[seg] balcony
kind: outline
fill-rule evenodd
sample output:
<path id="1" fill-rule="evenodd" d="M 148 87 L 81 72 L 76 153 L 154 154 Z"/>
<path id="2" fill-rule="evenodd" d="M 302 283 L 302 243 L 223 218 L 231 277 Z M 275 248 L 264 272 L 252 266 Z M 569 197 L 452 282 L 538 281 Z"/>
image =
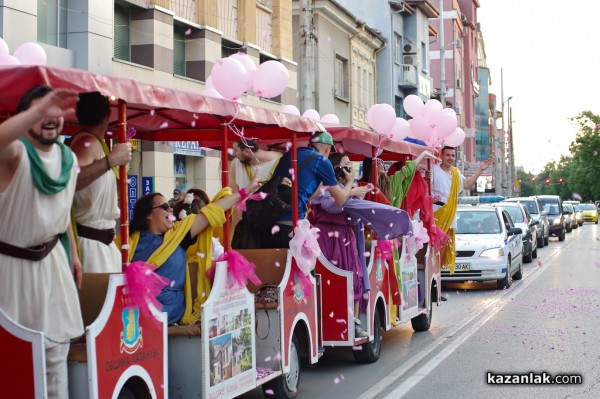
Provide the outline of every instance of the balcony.
<path id="1" fill-rule="evenodd" d="M 406 89 L 406 88 L 415 89 L 418 87 L 418 72 L 416 67 L 412 65 L 404 64 L 396 64 L 395 67 L 396 71 L 396 75 L 398 78 L 398 84 L 399 88 Z"/>

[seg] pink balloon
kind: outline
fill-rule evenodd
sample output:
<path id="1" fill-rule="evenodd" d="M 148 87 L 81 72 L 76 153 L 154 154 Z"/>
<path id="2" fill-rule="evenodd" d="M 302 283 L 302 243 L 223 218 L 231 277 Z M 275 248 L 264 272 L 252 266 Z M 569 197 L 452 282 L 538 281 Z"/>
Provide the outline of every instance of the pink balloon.
<path id="1" fill-rule="evenodd" d="M 406 113 L 414 118 L 419 117 L 423 110 L 424 106 L 423 102 L 418 96 L 414 95 L 408 95 L 403 101 L 403 106 Z"/>
<path id="2" fill-rule="evenodd" d="M 442 110 L 442 114 L 450 115 L 453 116 L 456 120 L 457 116 L 457 115 L 453 108 L 445 108 Z"/>
<path id="3" fill-rule="evenodd" d="M 7 55 L 0 55 L 0 66 L 5 66 L 20 65 L 20 61 L 15 57 L 11 55 L 5 54 Z"/>
<path id="4" fill-rule="evenodd" d="M 279 95 L 288 87 L 289 81 L 289 73 L 286 67 L 278 61 L 270 60 L 259 65 L 254 75 L 253 87 L 254 91 L 258 96 L 266 98 L 272 98 Z"/>
<path id="5" fill-rule="evenodd" d="M 441 112 L 441 117 L 439 117 L 436 122 L 437 129 L 437 133 L 439 138 L 444 138 L 450 135 L 456 130 L 457 126 L 457 120 L 455 116 L 454 117 L 450 114 Z"/>
<path id="6" fill-rule="evenodd" d="M 423 108 L 421 116 L 425 117 L 425 118 L 431 122 L 436 121 L 441 115 L 443 109 L 442 105 L 439 101 L 434 99 L 429 99 L 425 104 Z"/>
<path id="7" fill-rule="evenodd" d="M 409 135 L 410 131 L 410 125 L 405 119 L 401 118 L 396 118 L 394 125 L 390 132 L 390 138 L 394 140 L 401 140 L 405 138 Z"/>
<path id="8" fill-rule="evenodd" d="M 205 89 L 201 94 L 204 96 L 216 98 L 224 98 L 217 90 L 213 88 L 214 89 Z"/>
<path id="9" fill-rule="evenodd" d="M 448 136 L 443 140 L 445 145 L 455 147 L 459 146 L 464 142 L 465 138 L 465 132 L 460 128 L 456 128 L 456 129 L 452 134 Z"/>
<path id="10" fill-rule="evenodd" d="M 281 112 L 296 115 L 300 115 L 300 111 L 299 110 L 296 106 L 292 105 L 285 105 L 281 107 Z"/>
<path id="11" fill-rule="evenodd" d="M 378 104 L 375 104 L 368 108 L 366 119 L 369 126 L 372 126 L 372 116 L 373 112 Z"/>
<path id="12" fill-rule="evenodd" d="M 395 110 L 391 105 L 387 104 L 377 104 L 374 109 L 371 115 L 371 126 L 377 133 L 382 134 L 388 134 L 391 130 L 396 120 Z"/>
<path id="13" fill-rule="evenodd" d="M 0 40 L 0 56 L 7 55 L 9 55 L 9 49 L 7 44 L 1 37 Z"/>
<path id="14" fill-rule="evenodd" d="M 309 109 L 305 111 L 302 116 L 312 119 L 316 121 L 320 121 L 320 116 L 319 112 L 314 109 Z"/>
<path id="15" fill-rule="evenodd" d="M 206 81 L 205 84 L 205 89 L 215 89 L 212 79 L 212 76 L 209 76 Z"/>
<path id="16" fill-rule="evenodd" d="M 13 55 L 19 60 L 22 65 L 46 65 L 47 60 L 46 53 L 43 47 L 36 43 L 32 42 L 28 42 L 21 45 L 15 50 Z"/>
<path id="17" fill-rule="evenodd" d="M 234 54 L 229 57 L 235 59 L 241 63 L 244 67 L 247 73 L 247 77 L 245 85 L 245 91 L 252 89 L 253 83 L 254 73 L 256 72 L 257 68 L 254 62 L 251 57 L 244 53 L 239 52 Z"/>
<path id="18" fill-rule="evenodd" d="M 321 122 L 329 124 L 335 124 L 339 125 L 340 122 L 338 117 L 334 114 L 327 114 L 321 117 Z"/>
<path id="19" fill-rule="evenodd" d="M 422 117 L 418 117 L 412 119 L 408 121 L 410 128 L 411 136 L 423 140 L 428 140 L 430 136 L 433 129 L 431 125 Z"/>
<path id="20" fill-rule="evenodd" d="M 225 98 L 232 100 L 236 100 L 241 97 L 245 90 L 244 84 L 245 84 L 247 77 L 247 73 L 244 67 L 240 62 L 233 58 L 228 57 L 218 60 L 213 66 L 211 74 L 213 84 L 216 90 Z"/>

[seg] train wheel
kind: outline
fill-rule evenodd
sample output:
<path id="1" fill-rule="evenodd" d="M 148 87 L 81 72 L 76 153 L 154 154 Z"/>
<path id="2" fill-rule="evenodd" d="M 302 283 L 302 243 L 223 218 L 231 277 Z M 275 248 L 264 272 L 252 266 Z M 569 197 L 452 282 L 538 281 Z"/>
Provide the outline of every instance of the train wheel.
<path id="1" fill-rule="evenodd" d="M 374 338 L 372 341 L 361 345 L 361 350 L 353 350 L 353 355 L 356 361 L 360 363 L 372 363 L 377 362 L 380 356 L 381 350 L 382 331 L 379 313 L 376 309 L 375 311 L 374 318 L 374 333 L 373 331 Z"/>
<path id="2" fill-rule="evenodd" d="M 292 337 L 292 341 L 290 351 L 290 372 L 270 381 L 263 385 L 263 391 L 266 398 L 291 399 L 296 399 L 300 377 L 300 358 L 298 350 L 298 341 L 295 333 Z"/>

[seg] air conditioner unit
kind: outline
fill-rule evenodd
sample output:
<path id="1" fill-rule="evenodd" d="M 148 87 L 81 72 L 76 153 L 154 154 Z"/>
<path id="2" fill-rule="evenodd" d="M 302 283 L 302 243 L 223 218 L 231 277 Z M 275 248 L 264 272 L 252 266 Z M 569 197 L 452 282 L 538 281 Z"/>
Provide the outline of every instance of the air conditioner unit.
<path id="1" fill-rule="evenodd" d="M 417 54 L 412 54 L 414 55 L 404 55 L 403 58 L 403 64 L 411 65 L 414 66 L 418 66 L 419 60 L 419 58 Z"/>
<path id="2" fill-rule="evenodd" d="M 461 115 L 462 113 L 462 107 L 460 106 L 456 106 L 455 109 L 455 111 L 457 115 Z"/>
<path id="3" fill-rule="evenodd" d="M 410 43 L 404 43 L 403 48 L 403 52 L 406 54 L 414 54 L 418 52 L 418 47 L 416 44 Z"/>
<path id="4" fill-rule="evenodd" d="M 461 49 L 463 46 L 462 40 L 458 39 L 455 42 L 455 48 L 457 49 Z"/>

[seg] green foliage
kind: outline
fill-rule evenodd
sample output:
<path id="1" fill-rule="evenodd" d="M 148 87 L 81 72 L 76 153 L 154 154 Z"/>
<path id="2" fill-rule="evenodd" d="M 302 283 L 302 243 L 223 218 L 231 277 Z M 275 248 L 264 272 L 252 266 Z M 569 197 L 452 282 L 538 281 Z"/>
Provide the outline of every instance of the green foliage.
<path id="1" fill-rule="evenodd" d="M 549 162 L 536 178 L 535 194 L 547 194 L 558 195 L 565 199 L 571 199 L 572 193 L 576 192 L 586 201 L 591 201 L 600 198 L 600 116 L 596 115 L 589 111 L 585 111 L 571 119 L 577 126 L 579 130 L 574 141 L 569 146 L 572 156 L 567 157 L 563 156 L 558 163 L 554 161 Z M 545 183 L 546 178 L 550 180 L 550 184 Z"/>

